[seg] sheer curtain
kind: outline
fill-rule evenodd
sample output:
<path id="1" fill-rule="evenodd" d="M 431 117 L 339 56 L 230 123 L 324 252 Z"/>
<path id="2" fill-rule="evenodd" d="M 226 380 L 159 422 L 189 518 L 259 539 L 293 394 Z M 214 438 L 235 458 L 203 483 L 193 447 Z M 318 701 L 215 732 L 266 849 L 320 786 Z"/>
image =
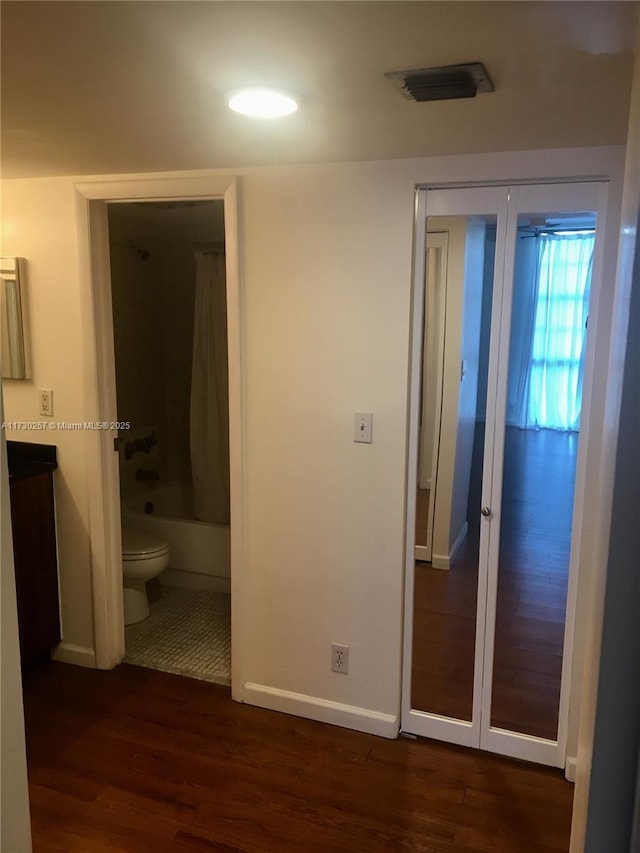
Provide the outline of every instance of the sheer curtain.
<path id="1" fill-rule="evenodd" d="M 199 520 L 224 524 L 229 524 L 229 438 L 228 415 L 228 367 L 225 260 L 222 254 L 196 252 L 196 282 L 190 414 L 190 443 L 195 515 Z"/>
<path id="2" fill-rule="evenodd" d="M 533 342 L 538 296 L 539 274 L 539 252 L 538 239 L 531 236 L 528 228 L 524 230 L 524 235 L 520 233 L 515 257 L 514 280 L 515 284 L 512 305 L 512 324 L 510 346 L 508 387 L 507 396 L 507 420 L 509 424 L 524 428 L 528 426 L 529 390 Z"/>
<path id="3" fill-rule="evenodd" d="M 526 427 L 531 428 L 547 428 L 563 430 L 579 430 L 582 395 L 583 361 L 593 256 L 594 233 L 584 233 L 540 234 L 536 241 L 539 247 L 538 258 L 537 292 L 535 298 L 535 316 L 527 390 Z"/>

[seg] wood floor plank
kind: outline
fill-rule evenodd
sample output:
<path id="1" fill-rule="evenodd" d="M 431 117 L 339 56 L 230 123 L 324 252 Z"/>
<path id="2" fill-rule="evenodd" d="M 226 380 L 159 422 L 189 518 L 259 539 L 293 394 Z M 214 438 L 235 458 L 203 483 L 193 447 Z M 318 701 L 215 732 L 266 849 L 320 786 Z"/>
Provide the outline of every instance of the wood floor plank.
<path id="1" fill-rule="evenodd" d="M 25 677 L 25 709 L 34 853 L 196 853 L 201 850 L 240 853 L 490 853 L 556 853 L 567 850 L 573 788 L 559 772 L 432 741 L 387 740 L 232 702 L 227 688 L 123 664 L 111 672 L 99 672 L 52 662 Z"/>

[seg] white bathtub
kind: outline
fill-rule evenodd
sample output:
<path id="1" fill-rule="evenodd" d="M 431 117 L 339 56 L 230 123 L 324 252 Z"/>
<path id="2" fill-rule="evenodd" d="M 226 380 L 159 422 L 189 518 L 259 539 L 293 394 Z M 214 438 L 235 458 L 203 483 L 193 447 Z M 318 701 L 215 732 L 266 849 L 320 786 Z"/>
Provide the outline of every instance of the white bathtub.
<path id="1" fill-rule="evenodd" d="M 122 520 L 124 525 L 145 530 L 168 543 L 170 551 L 169 567 L 160 577 L 161 582 L 171 585 L 230 592 L 230 526 L 202 522 L 193 519 L 193 500 L 189 489 L 179 485 L 164 485 L 137 496 L 122 499 Z M 145 505 L 152 505 L 153 512 L 145 514 Z"/>

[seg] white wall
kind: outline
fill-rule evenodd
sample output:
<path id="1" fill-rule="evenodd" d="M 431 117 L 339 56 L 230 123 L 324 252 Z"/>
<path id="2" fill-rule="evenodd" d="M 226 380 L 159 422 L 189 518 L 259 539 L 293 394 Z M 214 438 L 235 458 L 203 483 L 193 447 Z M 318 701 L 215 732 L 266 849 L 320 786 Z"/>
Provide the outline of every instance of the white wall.
<path id="1" fill-rule="evenodd" d="M 81 284 L 78 274 L 78 253 L 73 183 L 68 178 L 43 181 L 25 181 L 12 185 L 4 183 L 2 197 L 2 255 L 26 258 L 25 289 L 23 293 L 29 317 L 29 337 L 32 356 L 32 379 L 28 381 L 3 380 L 6 420 L 39 421 L 38 388 L 54 389 L 54 421 L 78 422 L 87 419 L 83 390 L 84 385 L 83 336 L 92 332 L 82 328 L 80 318 Z M 57 533 L 61 590 L 61 625 L 63 642 L 84 651 L 83 656 L 91 666 L 94 642 L 88 523 L 88 494 L 90 487 L 86 471 L 83 434 L 75 431 L 30 432 L 14 430 L 7 433 L 8 438 L 54 444 L 58 447 L 59 469 L 56 476 L 55 494 L 58 523 Z"/>
<path id="2" fill-rule="evenodd" d="M 623 151 L 613 148 L 255 169 L 239 172 L 244 409 L 246 598 L 243 603 L 246 638 L 243 681 L 395 716 L 399 713 L 403 579 L 406 428 L 412 232 L 415 183 L 613 174 L 611 206 L 615 234 Z M 34 344 L 34 380 L 6 388 L 7 418 L 36 417 L 37 387 L 46 386 L 56 390 L 56 418 L 84 420 L 79 295 L 87 283 L 79 279 L 72 178 L 5 181 L 3 205 L 3 254 L 25 256 L 30 262 L 28 277 Z M 66 640 L 81 645 L 91 645 L 90 559 L 86 531 L 87 507 L 92 487 L 85 474 L 82 433 L 54 436 L 46 433 L 44 440 L 58 440 L 64 493 L 59 503 L 62 596 Z M 374 444 L 352 443 L 353 411 L 374 411 Z M 351 645 L 349 676 L 330 673 L 329 645 L 334 641 Z M 605 263 L 610 271 L 616 252 L 615 239 L 609 241 Z"/>
<path id="3" fill-rule="evenodd" d="M 611 349 L 601 368 L 608 374 L 608 392 L 602 408 L 602 472 L 596 491 L 601 501 L 600 524 L 594 524 L 593 547 L 593 570 L 585 581 L 590 588 L 584 596 L 588 610 L 591 630 L 585 634 L 585 655 L 576 785 L 570 853 L 628 852 L 632 830 L 634 793 L 640 736 L 640 682 L 638 675 L 640 640 L 638 566 L 639 533 L 638 520 L 639 491 L 638 440 L 640 421 L 638 406 L 640 319 L 640 244 L 637 238 L 640 225 L 640 31 L 638 27 L 619 238 L 619 256 L 616 276 Z"/>
<path id="4" fill-rule="evenodd" d="M 638 563 L 640 548 L 640 452 L 640 407 L 638 397 L 640 385 L 640 244 L 637 244 L 621 409 L 612 511 L 603 627 L 589 795 L 589 807 L 585 849 L 586 853 L 597 853 L 604 849 L 611 853 L 625 853 L 630 849 L 633 805 L 635 797 L 640 743 L 640 575 Z"/>

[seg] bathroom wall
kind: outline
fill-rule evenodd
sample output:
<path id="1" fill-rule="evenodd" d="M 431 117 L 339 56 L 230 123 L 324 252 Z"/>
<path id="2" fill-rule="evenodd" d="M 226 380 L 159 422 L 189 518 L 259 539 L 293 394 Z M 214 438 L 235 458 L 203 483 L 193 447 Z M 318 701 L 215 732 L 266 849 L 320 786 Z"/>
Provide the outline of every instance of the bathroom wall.
<path id="1" fill-rule="evenodd" d="M 163 301 L 160 297 L 160 264 L 157 257 L 144 261 L 123 241 L 111 242 L 110 252 L 118 408 L 118 419 L 131 423 L 131 430 L 121 430 L 120 475 L 121 494 L 126 497 L 146 489 L 146 485 L 135 480 L 135 470 L 139 468 L 152 469 L 165 472 L 166 464 L 167 430 L 165 396 L 165 361 Z M 158 435 L 158 444 L 149 454 L 138 453 L 127 461 L 124 446 L 153 433 Z"/>
<path id="2" fill-rule="evenodd" d="M 156 481 L 139 482 L 135 477 L 135 470 L 142 469 L 158 471 L 161 483 L 189 483 L 191 478 L 189 428 L 190 388 L 196 265 L 194 251 L 208 242 L 223 242 L 224 233 L 221 201 L 191 206 L 142 206 L 138 204 L 114 204 L 109 206 L 115 348 L 119 418 L 132 424 L 131 430 L 120 433 L 123 444 L 156 433 L 158 443 L 149 453 L 139 452 L 127 461 L 124 453 L 120 454 L 121 492 L 125 498 L 154 488 Z"/>
<path id="3" fill-rule="evenodd" d="M 241 295 L 245 528 L 242 532 L 245 560 L 242 606 L 245 641 L 242 682 L 302 696 L 297 712 L 313 714 L 315 706 L 304 697 L 366 710 L 362 723 L 379 713 L 395 717 L 399 713 L 405 526 L 407 381 L 410 317 L 412 226 L 415 184 L 565 176 L 612 175 L 604 262 L 603 337 L 598 343 L 606 377 L 607 327 L 611 303 L 611 269 L 615 267 L 623 149 L 583 149 L 238 170 Z M 6 394 L 7 419 L 37 418 L 37 387 L 54 387 L 58 417 L 90 418 L 84 398 L 82 340 L 92 332 L 80 325 L 80 307 L 88 285 L 79 277 L 73 178 L 4 181 L 3 192 L 3 253 L 28 257 L 35 377 L 28 383 L 12 383 Z M 91 562 L 88 547 L 88 501 L 96 498 L 85 470 L 82 432 L 60 437 L 60 478 L 69 492 L 58 504 L 62 598 L 67 640 L 77 651 L 74 659 L 90 662 L 93 639 L 91 608 Z M 352 442 L 353 411 L 374 411 L 374 444 L 358 446 Z M 351 645 L 349 677 L 330 672 L 329 646 L 332 641 Z M 596 410 L 587 482 L 599 482 L 599 429 Z M 587 506 L 587 523 L 593 528 L 598 518 L 598 502 Z M 283 643 L 292 653 L 282 657 Z"/>

